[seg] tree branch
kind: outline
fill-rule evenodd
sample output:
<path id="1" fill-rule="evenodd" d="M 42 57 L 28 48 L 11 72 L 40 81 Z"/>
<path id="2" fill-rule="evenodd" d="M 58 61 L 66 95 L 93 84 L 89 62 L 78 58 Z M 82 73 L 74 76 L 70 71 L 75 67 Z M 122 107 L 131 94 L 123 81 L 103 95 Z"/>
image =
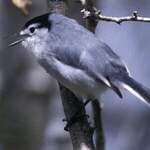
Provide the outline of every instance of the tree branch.
<path id="1" fill-rule="evenodd" d="M 102 12 L 93 7 L 93 9 L 92 9 L 93 11 L 91 11 L 87 9 L 84 9 L 80 11 L 83 13 L 83 17 L 86 18 L 92 18 L 98 21 L 99 20 L 111 22 L 116 22 L 114 23 L 121 24 L 123 22 L 132 21 L 145 22 L 149 22 L 150 24 L 150 18 L 146 17 L 143 17 L 139 16 L 137 11 L 133 11 L 132 15 L 131 16 L 119 17 L 105 16 L 100 13 Z"/>
<path id="2" fill-rule="evenodd" d="M 92 104 L 94 119 L 95 130 L 96 138 L 95 136 L 96 140 L 95 142 L 96 148 L 96 150 L 104 150 L 104 143 L 105 145 L 104 140 L 105 142 L 104 138 L 104 134 L 103 131 L 102 124 L 101 109 L 99 101 L 96 98 L 93 102 L 92 100 Z M 94 10 L 95 1 L 93 0 L 80 0 L 82 5 L 84 8 L 84 10 L 90 10 L 88 11 L 94 14 L 95 14 L 95 8 Z M 96 28 L 98 22 L 96 18 L 94 17 L 86 17 L 87 19 L 87 27 L 90 31 L 95 32 L 95 28 Z"/>
<path id="3" fill-rule="evenodd" d="M 73 146 L 73 150 L 94 150 L 94 146 L 92 136 L 93 138 L 93 128 L 91 128 L 87 119 L 85 110 L 83 102 L 77 99 L 77 98 L 73 93 L 63 86 L 64 85 L 59 84 L 61 94 L 62 102 L 66 118 L 67 121 L 71 120 L 74 115 L 75 114 L 79 115 L 80 118 L 76 118 L 78 119 L 69 127 L 69 130 Z M 67 6 L 67 1 L 65 0 L 47 0 L 49 8 L 49 10 L 55 12 L 65 14 L 65 13 Z"/>
<path id="4" fill-rule="evenodd" d="M 75 113 L 80 110 L 79 115 L 78 117 L 82 116 L 81 117 L 80 119 L 78 118 L 72 125 L 69 130 L 72 141 L 73 146 L 73 150 L 84 150 L 82 149 L 89 150 L 94 150 L 93 137 L 93 128 L 91 128 L 87 120 L 85 109 L 83 103 L 76 98 L 74 94 L 67 89 L 61 85 L 60 84 L 60 89 L 61 93 L 62 101 L 64 109 L 64 110 L 67 120 L 70 120 Z M 86 117 L 83 117 L 84 116 Z"/>

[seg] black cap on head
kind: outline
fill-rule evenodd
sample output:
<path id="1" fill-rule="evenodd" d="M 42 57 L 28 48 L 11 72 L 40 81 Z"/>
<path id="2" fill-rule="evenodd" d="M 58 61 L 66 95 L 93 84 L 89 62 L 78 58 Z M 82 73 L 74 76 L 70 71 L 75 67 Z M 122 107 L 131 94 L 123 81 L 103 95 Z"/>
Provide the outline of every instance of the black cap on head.
<path id="1" fill-rule="evenodd" d="M 52 13 L 46 13 L 46 14 L 38 16 L 28 21 L 23 27 L 23 29 L 24 29 L 31 25 L 31 24 L 35 24 L 36 23 L 40 25 L 38 26 L 39 28 L 43 27 L 50 28 L 51 27 L 51 23 L 49 19 L 48 19 L 50 14 Z"/>

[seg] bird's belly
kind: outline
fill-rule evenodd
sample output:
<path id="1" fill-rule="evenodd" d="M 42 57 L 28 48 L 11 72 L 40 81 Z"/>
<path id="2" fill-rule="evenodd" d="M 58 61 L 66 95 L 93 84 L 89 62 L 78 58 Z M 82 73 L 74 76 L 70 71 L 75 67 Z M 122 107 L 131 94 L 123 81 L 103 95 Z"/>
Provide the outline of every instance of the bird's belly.
<path id="1" fill-rule="evenodd" d="M 65 71 L 64 69 L 63 73 L 57 74 L 56 73 L 53 77 L 55 78 L 66 87 L 71 90 L 74 94 L 80 97 L 87 99 L 91 98 L 93 99 L 98 98 L 101 93 L 102 92 L 104 91 L 106 87 L 103 83 L 98 83 L 100 82 L 95 81 L 95 79 L 90 76 L 83 71 L 82 70 L 74 69 L 71 71 L 70 69 L 69 71 L 67 70 Z"/>
<path id="2" fill-rule="evenodd" d="M 45 68 L 47 72 L 51 75 L 58 81 L 73 92 L 78 96 L 88 98 L 98 98 L 101 92 L 102 92 L 105 90 L 106 86 L 102 83 L 97 82 L 94 78 L 88 75 L 84 70 L 73 67 L 62 63 L 54 58 L 51 61 L 49 57 L 48 61 L 44 61 L 44 64 L 42 61 L 41 65 Z"/>
<path id="3" fill-rule="evenodd" d="M 97 84 L 93 85 L 92 84 L 94 83 L 88 82 L 83 83 L 83 80 L 79 85 L 78 83 L 74 83 L 74 84 L 66 82 L 62 82 L 60 81 L 61 83 L 69 89 L 76 95 L 83 98 L 88 99 L 94 99 L 99 98 L 99 97 L 102 91 L 103 93 L 104 89 L 102 86 L 97 86 Z M 88 84 L 92 83 L 91 84 L 91 85 Z"/>

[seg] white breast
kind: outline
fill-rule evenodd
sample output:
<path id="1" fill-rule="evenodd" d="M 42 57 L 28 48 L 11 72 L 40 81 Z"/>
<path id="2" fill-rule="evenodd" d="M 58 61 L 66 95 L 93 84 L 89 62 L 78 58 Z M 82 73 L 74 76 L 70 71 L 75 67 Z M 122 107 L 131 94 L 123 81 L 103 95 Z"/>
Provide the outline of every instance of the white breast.
<path id="1" fill-rule="evenodd" d="M 24 47 L 33 52 L 33 53 L 37 58 L 41 57 L 41 53 L 45 50 L 47 45 L 46 44 L 48 36 L 48 29 L 44 28 L 45 29 L 36 30 L 34 34 L 33 32 L 33 35 L 30 36 L 23 41 L 22 44 Z"/>

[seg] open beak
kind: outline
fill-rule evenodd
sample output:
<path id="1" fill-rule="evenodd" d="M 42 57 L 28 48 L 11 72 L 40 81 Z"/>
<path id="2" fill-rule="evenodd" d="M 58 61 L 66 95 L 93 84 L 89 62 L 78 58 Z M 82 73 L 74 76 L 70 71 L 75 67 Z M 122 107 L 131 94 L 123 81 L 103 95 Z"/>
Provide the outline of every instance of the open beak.
<path id="1" fill-rule="evenodd" d="M 16 45 L 20 43 L 26 39 L 26 38 L 30 36 L 26 34 L 15 33 L 14 36 L 17 36 L 17 39 L 19 39 L 9 44 L 8 43 L 8 47 L 11 47 Z"/>
<path id="2" fill-rule="evenodd" d="M 24 42 L 24 39 L 20 39 L 14 42 L 9 44 L 8 47 L 11 47 L 16 45 L 22 42 L 23 40 Z"/>

